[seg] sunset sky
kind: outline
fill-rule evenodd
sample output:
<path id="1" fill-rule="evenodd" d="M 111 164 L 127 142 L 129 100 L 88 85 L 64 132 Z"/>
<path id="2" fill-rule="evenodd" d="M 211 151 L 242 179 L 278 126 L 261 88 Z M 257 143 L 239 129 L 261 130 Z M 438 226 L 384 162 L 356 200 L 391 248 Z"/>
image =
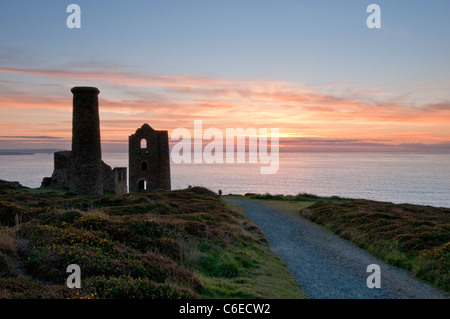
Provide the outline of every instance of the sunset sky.
<path id="1" fill-rule="evenodd" d="M 393 1 L 329 0 L 164 0 L 154 1 L 54 0 L 32 1 L 0 1 L 0 149 L 37 148 L 71 148 L 72 86 L 95 86 L 99 89 L 102 147 L 104 151 L 127 150 L 128 136 L 145 122 L 159 130 L 192 129 L 195 120 L 202 120 L 204 128 L 280 128 L 280 150 L 401 150 L 450 152 L 450 0 L 397 0 Z M 67 5 L 75 3 L 81 7 L 81 29 L 70 29 L 66 27 Z M 381 7 L 381 29 L 368 29 L 366 7 L 374 2 Z"/>

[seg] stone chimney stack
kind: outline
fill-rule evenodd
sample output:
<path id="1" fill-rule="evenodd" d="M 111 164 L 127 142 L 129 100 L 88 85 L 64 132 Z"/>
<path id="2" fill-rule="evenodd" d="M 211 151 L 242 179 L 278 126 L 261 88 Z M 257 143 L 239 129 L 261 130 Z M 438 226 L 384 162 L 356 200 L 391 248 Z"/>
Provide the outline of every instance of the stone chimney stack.
<path id="1" fill-rule="evenodd" d="M 96 195 L 103 195 L 101 147 L 99 111 L 98 102 L 98 95 L 100 92 L 96 87 L 75 87 L 70 90 L 73 94 L 73 115 L 72 138 L 72 152 L 71 156 L 72 164 L 70 186 L 70 191 L 75 194 Z"/>

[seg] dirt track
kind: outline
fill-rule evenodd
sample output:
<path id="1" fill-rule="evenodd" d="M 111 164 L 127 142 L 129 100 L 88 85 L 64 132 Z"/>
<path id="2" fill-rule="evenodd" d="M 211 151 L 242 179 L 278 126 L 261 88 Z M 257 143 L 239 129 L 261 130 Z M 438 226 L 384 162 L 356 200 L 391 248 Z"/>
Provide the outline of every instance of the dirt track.
<path id="1" fill-rule="evenodd" d="M 261 201 L 233 199 L 227 198 L 224 199 L 241 205 L 249 218 L 261 229 L 269 241 L 272 251 L 284 261 L 309 299 L 317 299 L 432 299 L 449 298 L 444 293 L 423 282 L 413 278 L 411 274 L 401 269 L 386 264 L 350 242 L 341 238 L 318 225 L 282 208 L 267 204 Z M 378 264 L 381 269 L 381 288 L 368 288 L 366 282 L 371 273 L 365 272 L 369 264 Z"/>

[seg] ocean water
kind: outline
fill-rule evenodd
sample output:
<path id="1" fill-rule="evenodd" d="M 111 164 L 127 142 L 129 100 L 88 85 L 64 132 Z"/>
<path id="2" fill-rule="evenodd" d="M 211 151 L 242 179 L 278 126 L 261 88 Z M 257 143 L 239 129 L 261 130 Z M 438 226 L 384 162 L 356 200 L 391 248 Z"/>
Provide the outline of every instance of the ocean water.
<path id="1" fill-rule="evenodd" d="M 256 193 L 289 194 L 308 193 L 323 196 L 338 196 L 350 198 L 362 198 L 400 203 L 406 203 L 450 207 L 450 154 L 383 153 L 361 153 L 304 152 L 300 153 L 280 153 L 279 172 L 271 175 L 260 175 L 261 163 L 253 164 L 171 164 L 172 189 L 186 188 L 190 185 L 206 187 L 214 191 L 222 190 L 223 194 L 244 194 L 250 192 Z M 43 177 L 51 176 L 53 169 L 53 154 L 37 154 L 33 155 L 9 155 L 0 156 L 0 180 L 19 181 L 22 185 L 30 187 L 39 187 Z M 103 160 L 112 167 L 126 167 L 128 163 L 127 153 L 103 153 Z"/>

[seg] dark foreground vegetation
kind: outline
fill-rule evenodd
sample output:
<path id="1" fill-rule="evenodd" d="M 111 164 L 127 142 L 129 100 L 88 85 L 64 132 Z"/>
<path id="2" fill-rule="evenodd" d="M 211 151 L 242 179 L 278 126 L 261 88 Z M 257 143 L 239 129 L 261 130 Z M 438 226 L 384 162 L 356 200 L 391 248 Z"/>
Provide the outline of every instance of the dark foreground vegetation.
<path id="1" fill-rule="evenodd" d="M 408 270 L 416 277 L 430 283 L 446 292 L 450 292 L 450 208 L 440 208 L 428 206 L 405 204 L 397 204 L 360 199 L 347 199 L 336 197 L 325 198 L 306 194 L 295 196 L 247 194 L 247 197 L 254 199 L 285 201 L 302 203 L 304 207 L 299 208 L 300 215 L 318 224 L 322 225 L 331 231 L 361 247 L 389 264 Z M 309 205 L 303 204 L 309 201 Z"/>
<path id="2" fill-rule="evenodd" d="M 215 194 L 203 188 L 196 187 L 177 191 L 147 191 L 123 196 L 107 195 L 95 197 L 70 195 L 65 189 L 24 189 L 8 182 L 0 181 L 0 298 L 163 298 L 303 298 L 303 295 L 282 261 L 271 253 L 265 238 L 258 228 L 238 210 L 230 208 Z M 81 288 L 69 289 L 65 283 L 69 275 L 66 271 L 69 264 L 78 264 L 81 269 Z"/>

